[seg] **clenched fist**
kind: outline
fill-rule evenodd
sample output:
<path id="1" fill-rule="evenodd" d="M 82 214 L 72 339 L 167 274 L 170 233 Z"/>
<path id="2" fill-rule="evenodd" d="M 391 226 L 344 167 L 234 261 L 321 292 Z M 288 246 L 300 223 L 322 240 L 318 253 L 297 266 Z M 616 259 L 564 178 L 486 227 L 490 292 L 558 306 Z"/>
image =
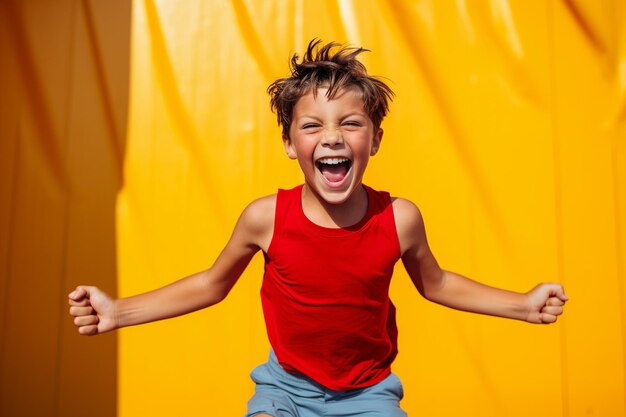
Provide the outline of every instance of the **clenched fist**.
<path id="1" fill-rule="evenodd" d="M 83 335 L 95 335 L 104 333 L 115 329 L 119 327 L 117 321 L 115 307 L 115 301 L 96 287 L 86 286 L 80 286 L 68 295 L 70 307 L 69 311 L 70 315 L 74 317 L 74 323 L 78 328 L 79 333 Z"/>

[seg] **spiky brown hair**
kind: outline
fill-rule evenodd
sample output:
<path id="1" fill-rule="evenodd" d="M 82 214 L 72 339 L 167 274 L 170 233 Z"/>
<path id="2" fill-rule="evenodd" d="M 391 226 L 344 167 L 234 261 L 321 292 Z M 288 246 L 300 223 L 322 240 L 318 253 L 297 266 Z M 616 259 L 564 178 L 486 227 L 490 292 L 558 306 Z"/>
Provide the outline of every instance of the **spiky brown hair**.
<path id="1" fill-rule="evenodd" d="M 317 93 L 318 88 L 327 88 L 326 96 L 332 100 L 342 89 L 355 89 L 361 92 L 364 109 L 377 129 L 389 110 L 389 103 L 393 98 L 394 94 L 390 87 L 376 77 L 368 75 L 366 68 L 357 58 L 360 53 L 370 50 L 358 47 L 352 47 L 333 42 L 321 46 L 321 39 L 313 39 L 309 44 L 301 62 L 298 62 L 299 56 L 294 53 L 290 61 L 291 76 L 278 79 L 269 86 L 267 90 L 270 96 L 271 109 L 276 112 L 278 123 L 282 127 L 284 135 L 288 136 L 292 119 L 293 109 L 299 99 L 310 92 Z"/>

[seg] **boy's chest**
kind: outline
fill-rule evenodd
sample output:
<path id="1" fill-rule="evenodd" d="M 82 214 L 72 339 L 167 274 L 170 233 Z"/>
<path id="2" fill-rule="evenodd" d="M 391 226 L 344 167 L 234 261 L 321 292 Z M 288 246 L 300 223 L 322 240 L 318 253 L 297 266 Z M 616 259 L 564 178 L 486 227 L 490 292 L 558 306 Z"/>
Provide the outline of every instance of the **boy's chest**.
<path id="1" fill-rule="evenodd" d="M 277 284 L 299 296 L 323 302 L 334 300 L 379 300 L 383 293 L 386 299 L 393 268 L 398 259 L 397 253 L 379 236 L 371 236 L 367 238 L 357 235 L 346 237 L 297 236 L 288 233 L 271 249 L 267 264 L 276 272 L 274 279 L 278 280 Z"/>

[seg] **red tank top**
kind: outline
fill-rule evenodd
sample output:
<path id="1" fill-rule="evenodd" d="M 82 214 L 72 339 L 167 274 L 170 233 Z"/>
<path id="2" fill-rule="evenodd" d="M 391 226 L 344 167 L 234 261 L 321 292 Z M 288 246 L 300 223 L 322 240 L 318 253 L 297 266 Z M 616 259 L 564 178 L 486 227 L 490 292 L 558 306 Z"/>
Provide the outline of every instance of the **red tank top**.
<path id="1" fill-rule="evenodd" d="M 304 214 L 301 204 L 302 185 L 290 190 L 279 190 L 277 197 L 274 234 L 265 259 L 265 272 L 261 292 L 262 302 L 269 340 L 280 364 L 288 372 L 302 374 L 332 390 L 344 390 L 366 387 L 381 381 L 390 374 L 390 366 L 397 354 L 397 331 L 394 306 L 389 298 L 388 292 L 394 266 L 400 257 L 400 248 L 389 194 L 366 187 L 368 198 L 368 212 L 360 222 L 348 228 L 325 228 L 311 222 Z"/>

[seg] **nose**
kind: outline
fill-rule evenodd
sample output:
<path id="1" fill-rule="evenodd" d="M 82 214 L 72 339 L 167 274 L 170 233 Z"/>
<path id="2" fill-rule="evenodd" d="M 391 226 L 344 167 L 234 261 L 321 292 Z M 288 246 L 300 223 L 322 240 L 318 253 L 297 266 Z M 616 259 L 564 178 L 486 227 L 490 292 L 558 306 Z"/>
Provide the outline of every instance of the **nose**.
<path id="1" fill-rule="evenodd" d="M 325 129 L 322 134 L 322 144 L 331 147 L 335 146 L 339 144 L 343 144 L 343 139 L 341 131 L 337 129 L 335 130 L 329 129 Z"/>

